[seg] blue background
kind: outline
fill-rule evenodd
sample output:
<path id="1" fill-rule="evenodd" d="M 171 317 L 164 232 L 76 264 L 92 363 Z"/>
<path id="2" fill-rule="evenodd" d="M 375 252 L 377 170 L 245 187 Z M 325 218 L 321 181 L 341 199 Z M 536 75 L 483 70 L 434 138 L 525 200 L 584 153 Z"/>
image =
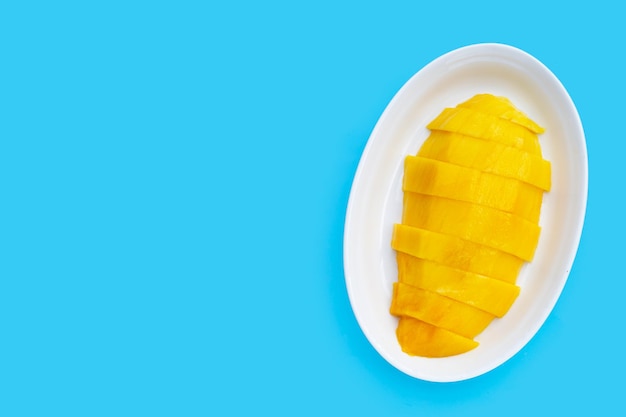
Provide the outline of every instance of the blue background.
<path id="1" fill-rule="evenodd" d="M 623 13 L 602 1 L 555 7 L 546 1 L 506 2 L 329 1 L 295 2 L 269 0 L 262 2 L 125 1 L 2 2 L 0 10 L 0 416 L 410 415 L 414 416 L 618 414 L 625 411 L 619 379 L 626 370 L 623 351 L 624 281 L 622 236 L 626 233 L 621 199 L 625 144 L 621 121 L 624 117 Z M 448 384 L 429 383 L 408 377 L 386 363 L 367 342 L 352 313 L 345 288 L 342 259 L 343 222 L 352 179 L 369 134 L 390 99 L 411 76 L 434 58 L 455 48 L 478 42 L 504 42 L 525 50 L 544 62 L 561 80 L 577 105 L 587 136 L 590 173 L 588 211 L 580 247 L 570 278 L 554 311 L 537 335 L 518 355 L 490 373 L 468 381 Z"/>

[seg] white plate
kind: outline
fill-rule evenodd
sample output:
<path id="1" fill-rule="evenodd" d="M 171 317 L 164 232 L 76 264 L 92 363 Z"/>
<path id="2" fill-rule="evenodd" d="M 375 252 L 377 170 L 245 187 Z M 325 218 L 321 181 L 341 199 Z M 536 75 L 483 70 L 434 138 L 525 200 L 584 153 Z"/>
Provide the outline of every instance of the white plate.
<path id="1" fill-rule="evenodd" d="M 586 145 L 582 125 L 574 104 L 559 80 L 538 60 L 521 50 L 503 44 L 478 44 L 461 48 L 439 57 L 417 73 L 400 89 L 381 116 L 367 143 L 354 178 L 346 214 L 344 242 L 344 266 L 347 289 L 354 314 L 365 335 L 377 351 L 392 365 L 409 375 L 423 380 L 447 382 L 472 378 L 494 369 L 517 353 L 537 332 L 552 310 L 566 282 L 577 251 L 585 215 L 588 182 Z M 393 223 L 400 223 L 402 204 L 401 182 L 405 155 L 417 152 L 429 133 L 425 127 L 444 107 L 452 107 L 477 93 L 489 93 L 506 96 L 518 107 L 547 130 L 540 138 L 544 157 L 552 162 L 552 190 L 545 194 L 540 221 L 542 231 L 534 260 L 523 267 L 518 278 L 521 294 L 505 317 L 496 320 L 476 338 L 480 343 L 479 347 L 463 355 L 433 359 L 408 356 L 400 350 L 395 334 L 397 319 L 389 314 L 392 286 L 397 277 L 395 254 L 390 245 Z"/>

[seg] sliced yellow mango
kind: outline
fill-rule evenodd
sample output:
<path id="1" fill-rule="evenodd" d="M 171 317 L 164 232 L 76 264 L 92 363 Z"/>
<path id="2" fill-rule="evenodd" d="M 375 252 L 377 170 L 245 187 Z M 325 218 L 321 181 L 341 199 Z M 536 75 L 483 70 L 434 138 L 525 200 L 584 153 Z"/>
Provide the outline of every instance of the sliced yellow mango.
<path id="1" fill-rule="evenodd" d="M 497 96 L 490 94 L 478 94 L 463 102 L 456 106 L 461 107 L 468 108 L 494 115 L 520 125 L 537 134 L 543 133 L 545 129 L 532 120 L 524 113 L 517 109 L 507 97 Z"/>
<path id="2" fill-rule="evenodd" d="M 456 237 L 409 226 L 405 224 L 395 224 L 393 228 L 392 243 L 392 248 L 398 252 L 402 252 L 416 257 L 433 261 L 451 267 L 505 281 L 511 283 L 515 283 L 520 269 L 524 262 L 522 259 L 510 254 L 482 245 Z"/>
<path id="3" fill-rule="evenodd" d="M 532 260 L 539 239 L 540 229 L 538 225 L 513 214 L 509 213 L 486 206 L 445 198 L 410 192 L 405 192 L 402 222 L 407 225 L 455 236 L 500 250 L 528 261 Z"/>
<path id="4" fill-rule="evenodd" d="M 543 195 L 543 190 L 520 181 L 470 168 L 426 158 L 408 155 L 405 160 L 403 183 L 403 191 L 412 192 L 449 198 L 483 205 L 512 213 L 534 223 L 538 223 Z"/>
<path id="5" fill-rule="evenodd" d="M 398 271 L 398 280 L 403 283 L 437 293 L 455 300 L 460 301 L 499 317 L 503 317 L 508 311 L 520 292 L 520 288 L 516 285 L 481 275 L 453 268 L 437 263 L 398 252 L 397 257 Z"/>
<path id="6" fill-rule="evenodd" d="M 496 142 L 477 138 L 457 133 L 442 131 L 433 131 L 421 147 L 417 155 L 423 157 L 459 165 L 519 180 L 547 191 L 551 189 L 551 163 L 538 155 L 526 152 L 514 147 L 506 146 Z"/>
<path id="7" fill-rule="evenodd" d="M 508 146 L 512 146 L 534 154 L 541 155 L 541 149 L 537 135 L 524 127 L 493 115 L 462 107 L 446 108 L 431 122 L 426 127 L 431 130 L 440 130 L 464 134 L 466 135 L 498 142 Z"/>
<path id="8" fill-rule="evenodd" d="M 391 314 L 398 316 L 409 316 L 468 338 L 473 338 L 483 331 L 496 316 L 466 304 L 441 295 L 402 283 L 396 282 L 393 289 L 392 301 L 390 310 Z"/>
<path id="9" fill-rule="evenodd" d="M 472 339 L 482 332 L 494 318 L 505 316 L 521 292 L 515 283 L 521 267 L 534 256 L 540 233 L 539 221 L 544 192 L 551 190 L 551 163 L 542 157 L 538 134 L 545 130 L 505 98 L 489 94 L 478 94 L 452 108 L 445 108 L 427 127 L 432 131 L 415 156 L 405 158 L 402 188 L 404 194 L 402 222 L 394 225 L 391 245 L 396 253 L 399 280 L 394 284 L 390 313 L 399 317 L 396 335 L 403 351 L 411 355 L 430 357 L 452 356 L 474 349 L 479 343 Z"/>
<path id="10" fill-rule="evenodd" d="M 441 328 L 410 317 L 404 316 L 400 318 L 396 331 L 396 335 L 402 349 L 406 353 L 413 356 L 419 356 L 433 358 L 452 356 L 467 352 L 477 347 L 479 343 L 473 340 Z"/>

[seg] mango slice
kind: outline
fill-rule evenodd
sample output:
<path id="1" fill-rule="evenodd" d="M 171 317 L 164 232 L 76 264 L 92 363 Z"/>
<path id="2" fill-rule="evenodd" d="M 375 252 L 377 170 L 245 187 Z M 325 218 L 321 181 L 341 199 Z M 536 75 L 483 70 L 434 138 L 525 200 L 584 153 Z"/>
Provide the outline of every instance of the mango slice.
<path id="1" fill-rule="evenodd" d="M 539 221 L 544 192 L 551 190 L 551 163 L 543 158 L 538 135 L 545 130 L 506 98 L 489 94 L 478 94 L 451 108 L 445 108 L 427 127 L 432 131 L 417 153 L 405 157 L 402 187 L 404 197 L 401 223 L 394 224 L 391 245 L 396 254 L 398 274 L 393 290 L 389 312 L 398 318 L 396 336 L 403 351 L 410 355 L 429 357 L 443 357 L 465 353 L 478 347 L 477 337 L 494 319 L 505 317 L 522 290 L 515 282 L 522 266 L 534 258 L 541 232 Z"/>
<path id="2" fill-rule="evenodd" d="M 533 154 L 541 155 L 541 149 L 537 135 L 520 125 L 490 114 L 484 113 L 471 109 L 460 107 L 446 108 L 431 122 L 426 127 L 431 130 L 440 130 L 462 134 L 478 138 L 492 140 L 507 146 L 512 146 Z"/>
<path id="3" fill-rule="evenodd" d="M 400 317 L 396 332 L 397 338 L 403 351 L 409 355 L 436 358 L 451 356 L 467 352 L 478 346 L 478 342 L 441 328 L 407 316 Z"/>
<path id="4" fill-rule="evenodd" d="M 392 301 L 390 311 L 392 315 L 412 317 L 453 332 L 468 338 L 474 338 L 486 328 L 495 316 L 477 308 L 430 291 L 425 290 L 402 283 L 396 282 L 394 284 Z"/>
<path id="5" fill-rule="evenodd" d="M 403 191 L 412 192 L 449 198 L 479 204 L 512 213 L 532 222 L 538 222 L 543 196 L 543 190 L 517 180 L 457 165 L 416 156 L 408 155 L 405 160 L 403 183 Z"/>
<path id="6" fill-rule="evenodd" d="M 404 192 L 404 208 L 402 222 L 407 225 L 455 236 L 496 249 L 519 257 L 528 261 L 532 260 L 539 238 L 540 228 L 537 224 L 510 213 L 494 209 L 490 207 L 456 200 L 410 192 Z"/>
<path id="7" fill-rule="evenodd" d="M 492 314 L 497 317 L 503 317 L 508 311 L 520 292 L 520 287 L 514 284 L 454 268 L 399 252 L 397 256 L 398 271 L 398 281 L 416 287 L 437 293 L 455 300 L 460 301 Z"/>
<path id="8" fill-rule="evenodd" d="M 506 146 L 496 142 L 475 138 L 457 133 L 441 131 L 433 131 L 421 147 L 417 156 L 433 159 L 483 171 L 522 181 L 546 191 L 551 189 L 551 163 L 538 155 L 526 152 L 514 147 Z"/>
<path id="9" fill-rule="evenodd" d="M 545 129 L 532 120 L 524 113 L 517 109 L 509 99 L 505 97 L 488 94 L 477 94 L 466 101 L 459 104 L 457 106 L 476 110 L 493 115 L 520 125 L 537 134 L 544 133 Z"/>
<path id="10" fill-rule="evenodd" d="M 511 283 L 515 283 L 518 274 L 524 262 L 522 259 L 507 253 L 456 237 L 426 230 L 402 224 L 395 224 L 393 228 L 392 247 L 395 251 L 405 253 L 420 258 L 429 260 L 455 268 Z"/>

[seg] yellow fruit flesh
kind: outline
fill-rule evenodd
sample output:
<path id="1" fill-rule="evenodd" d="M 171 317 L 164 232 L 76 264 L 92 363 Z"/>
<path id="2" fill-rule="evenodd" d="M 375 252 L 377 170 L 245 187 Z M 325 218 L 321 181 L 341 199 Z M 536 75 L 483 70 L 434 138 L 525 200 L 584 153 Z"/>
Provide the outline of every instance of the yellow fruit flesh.
<path id="1" fill-rule="evenodd" d="M 409 355 L 435 358 L 446 357 L 456 355 L 470 351 L 478 346 L 478 342 L 441 328 L 407 316 L 400 317 L 396 332 L 397 338 L 403 351 Z"/>
<path id="2" fill-rule="evenodd" d="M 412 192 L 449 198 L 487 206 L 514 214 L 532 222 L 538 222 L 543 195 L 543 191 L 538 188 L 517 180 L 457 165 L 416 156 L 407 156 L 405 162 L 403 184 L 403 191 Z"/>
<path id="3" fill-rule="evenodd" d="M 492 314 L 497 317 L 503 317 L 508 311 L 520 292 L 520 288 L 516 285 L 477 274 L 450 267 L 403 253 L 398 251 L 397 255 L 398 273 L 398 281 L 416 287 L 437 293 L 455 300 L 460 301 Z"/>
<path id="4" fill-rule="evenodd" d="M 460 103 L 457 107 L 462 107 L 476 110 L 493 115 L 520 125 L 537 134 L 543 133 L 545 129 L 532 120 L 525 114 L 517 109 L 507 98 L 490 94 L 478 94 L 464 102 Z"/>
<path id="5" fill-rule="evenodd" d="M 459 133 L 478 138 L 482 138 L 488 140 L 492 140 L 507 146 L 512 146 L 534 154 L 541 155 L 541 148 L 536 134 L 519 125 L 489 114 L 466 108 L 458 107 L 445 109 L 426 127 L 431 130 L 441 130 L 450 132 Z"/>
<path id="6" fill-rule="evenodd" d="M 483 331 L 496 316 L 466 304 L 430 291 L 425 290 L 398 282 L 394 283 L 392 302 L 390 310 L 391 314 L 398 316 L 409 316 L 423 321 L 432 325 L 437 326 L 468 338 L 473 338 Z"/>
<path id="7" fill-rule="evenodd" d="M 513 214 L 481 205 L 439 197 L 409 192 L 404 192 L 404 208 L 402 222 L 407 225 L 458 237 L 512 254 L 525 260 L 531 260 L 538 242 L 540 230 L 538 225 Z"/>
<path id="8" fill-rule="evenodd" d="M 393 230 L 392 247 L 395 251 L 405 253 L 416 257 L 433 261 L 451 267 L 501 280 L 510 283 L 515 283 L 519 271 L 524 261 L 520 258 L 495 249 L 456 237 L 409 226 L 405 224 L 395 224 Z"/>
<path id="9" fill-rule="evenodd" d="M 551 164 L 542 157 L 538 136 L 544 129 L 515 107 L 508 99 L 488 94 L 478 94 L 453 108 L 446 108 L 427 126 L 432 132 L 416 155 L 406 157 L 402 189 L 404 194 L 402 223 L 393 225 L 392 247 L 396 252 L 399 279 L 394 285 L 390 313 L 399 317 L 396 334 L 403 351 L 411 355 L 430 357 L 442 357 L 460 354 L 475 348 L 479 343 L 472 339 L 482 332 L 494 318 L 505 316 L 521 291 L 515 283 L 522 265 L 533 258 L 540 234 L 539 219 L 544 192 L 551 189 Z"/>
<path id="10" fill-rule="evenodd" d="M 514 147 L 506 146 L 496 142 L 475 138 L 457 133 L 441 131 L 433 131 L 419 150 L 418 156 L 437 160 L 479 170 L 485 172 L 519 180 L 547 191 L 551 189 L 551 163 L 540 156 L 526 152 Z"/>

